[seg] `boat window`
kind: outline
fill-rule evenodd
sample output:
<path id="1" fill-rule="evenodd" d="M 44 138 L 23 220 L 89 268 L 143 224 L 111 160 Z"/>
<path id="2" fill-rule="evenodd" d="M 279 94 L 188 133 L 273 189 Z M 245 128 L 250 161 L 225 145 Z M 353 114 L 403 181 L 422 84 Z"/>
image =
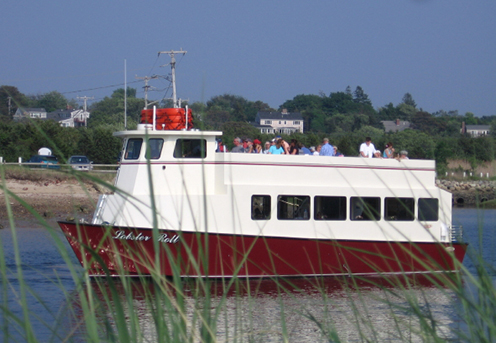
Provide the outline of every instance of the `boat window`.
<path id="1" fill-rule="evenodd" d="M 124 157 L 124 159 L 129 160 L 134 160 L 139 158 L 140 153 L 143 140 L 140 138 L 132 138 L 128 140 Z"/>
<path id="2" fill-rule="evenodd" d="M 251 203 L 251 218 L 254 220 L 266 220 L 270 219 L 271 213 L 271 197 L 268 195 L 253 195 Z"/>
<path id="3" fill-rule="evenodd" d="M 414 198 L 385 198 L 385 211 L 384 215 L 386 220 L 391 221 L 414 221 Z"/>
<path id="4" fill-rule="evenodd" d="M 285 220 L 309 220 L 310 206 L 310 197 L 308 196 L 282 195 L 278 195 L 278 204 L 277 208 L 278 214 L 278 219 Z"/>
<path id="5" fill-rule="evenodd" d="M 314 196 L 314 220 L 346 220 L 346 197 L 317 196 Z"/>
<path id="6" fill-rule="evenodd" d="M 439 203 L 438 199 L 432 198 L 419 198 L 418 203 L 418 216 L 419 220 L 424 221 L 438 221 Z"/>
<path id="7" fill-rule="evenodd" d="M 350 220 L 380 220 L 381 206 L 380 197 L 351 197 L 350 202 Z"/>
<path id="8" fill-rule="evenodd" d="M 153 138 L 148 140 L 148 145 L 149 149 L 147 149 L 146 158 L 153 159 L 157 159 L 160 157 L 164 141 L 163 139 Z"/>
<path id="9" fill-rule="evenodd" d="M 207 154 L 206 153 L 206 140 L 202 139 L 177 139 L 174 151 L 174 158 L 205 158 Z"/>

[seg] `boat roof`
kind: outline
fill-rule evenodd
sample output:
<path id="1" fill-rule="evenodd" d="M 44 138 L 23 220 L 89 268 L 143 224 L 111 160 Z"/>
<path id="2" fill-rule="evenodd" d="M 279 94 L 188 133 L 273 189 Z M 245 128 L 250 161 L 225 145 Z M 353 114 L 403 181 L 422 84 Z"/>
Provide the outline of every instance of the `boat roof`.
<path id="1" fill-rule="evenodd" d="M 151 137 L 158 136 L 169 136 L 173 137 L 177 136 L 186 137 L 209 137 L 222 136 L 222 131 L 202 131 L 197 129 L 187 130 L 155 130 L 144 129 L 140 130 L 133 130 L 119 131 L 112 134 L 117 137 L 142 137 L 146 135 Z"/>

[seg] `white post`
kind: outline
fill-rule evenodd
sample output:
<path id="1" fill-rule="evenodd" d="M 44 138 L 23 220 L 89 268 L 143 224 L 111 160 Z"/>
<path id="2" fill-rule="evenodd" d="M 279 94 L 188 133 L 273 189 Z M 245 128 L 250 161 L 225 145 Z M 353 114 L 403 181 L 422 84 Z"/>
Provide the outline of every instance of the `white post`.
<path id="1" fill-rule="evenodd" d="M 465 179 L 466 175 L 466 172 L 463 172 L 463 176 Z"/>
<path id="2" fill-rule="evenodd" d="M 155 129 L 156 123 L 156 107 L 154 104 L 153 109 L 153 124 L 152 131 L 156 130 Z"/>
<path id="3" fill-rule="evenodd" d="M 480 175 L 481 179 L 483 177 L 483 173 L 481 171 Z"/>
<path id="4" fill-rule="evenodd" d="M 185 129 L 188 130 L 188 107 L 186 104 L 185 109 L 185 119 L 186 123 L 185 125 Z"/>
<path id="5" fill-rule="evenodd" d="M 22 157 L 18 157 L 18 163 L 21 164 L 22 164 Z"/>
<path id="6" fill-rule="evenodd" d="M 489 178 L 489 173 L 486 173 L 486 177 Z"/>
<path id="7" fill-rule="evenodd" d="M 473 174 L 474 173 L 470 172 L 470 176 L 473 176 Z"/>
<path id="8" fill-rule="evenodd" d="M 0 163 L 3 163 L 3 158 L 4 157 L 0 156 Z"/>

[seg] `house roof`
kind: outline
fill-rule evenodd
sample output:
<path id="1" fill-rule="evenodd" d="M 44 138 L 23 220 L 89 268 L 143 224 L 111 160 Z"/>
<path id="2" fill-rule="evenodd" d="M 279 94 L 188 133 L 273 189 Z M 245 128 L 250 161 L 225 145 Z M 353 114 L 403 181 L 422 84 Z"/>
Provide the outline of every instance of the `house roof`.
<path id="1" fill-rule="evenodd" d="M 63 109 L 48 113 L 47 116 L 48 119 L 62 120 L 67 119 L 72 117 L 72 113 L 76 110 L 70 109 Z"/>
<path id="2" fill-rule="evenodd" d="M 27 108 L 19 107 L 18 109 L 24 112 L 45 112 L 47 111 L 43 108 Z"/>
<path id="3" fill-rule="evenodd" d="M 466 130 L 486 131 L 490 130 L 490 125 L 466 125 Z"/>
<path id="4" fill-rule="evenodd" d="M 257 115 L 260 119 L 279 120 L 303 120 L 303 118 L 300 112 L 288 112 L 284 113 L 280 112 L 258 112 Z"/>
<path id="5" fill-rule="evenodd" d="M 408 128 L 410 128 L 410 122 L 408 121 L 402 121 L 396 120 L 398 121 L 381 121 L 383 124 L 385 128 L 385 132 L 389 132 L 391 131 L 395 132 L 402 131 Z"/>

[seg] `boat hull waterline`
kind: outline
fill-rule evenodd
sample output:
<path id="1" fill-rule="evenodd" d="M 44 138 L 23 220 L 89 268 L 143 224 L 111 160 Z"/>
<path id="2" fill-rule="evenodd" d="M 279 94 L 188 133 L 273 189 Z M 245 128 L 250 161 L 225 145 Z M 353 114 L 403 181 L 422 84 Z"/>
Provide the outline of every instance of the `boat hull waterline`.
<path id="1" fill-rule="evenodd" d="M 458 243 L 370 241 L 271 237 L 162 230 L 155 230 L 147 228 L 109 227 L 99 225 L 69 222 L 58 222 L 82 266 L 88 269 L 90 275 L 126 275 L 130 276 L 147 275 L 155 272 L 165 276 L 198 277 L 290 277 L 324 275 L 371 275 L 405 273 L 405 274 L 456 271 L 460 268 L 467 245 Z"/>

